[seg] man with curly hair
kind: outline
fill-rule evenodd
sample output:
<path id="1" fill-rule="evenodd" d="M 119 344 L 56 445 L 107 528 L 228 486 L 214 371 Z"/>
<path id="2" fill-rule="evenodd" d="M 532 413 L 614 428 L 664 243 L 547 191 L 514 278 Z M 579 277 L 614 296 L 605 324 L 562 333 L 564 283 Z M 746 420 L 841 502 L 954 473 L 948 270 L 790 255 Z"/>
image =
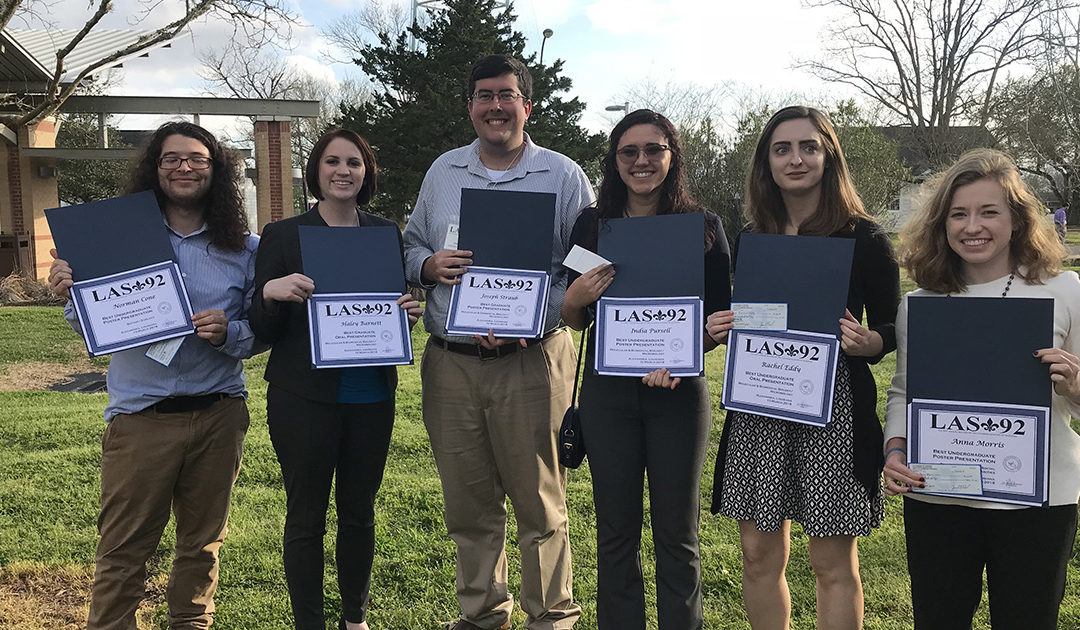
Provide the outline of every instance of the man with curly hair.
<path id="1" fill-rule="evenodd" d="M 266 348 L 257 343 L 246 320 L 253 290 L 255 252 L 259 239 L 248 231 L 234 159 L 207 130 L 188 122 L 170 122 L 157 129 L 134 166 L 127 193 L 154 190 L 192 305 L 196 334 L 184 338 L 171 358 L 151 359 L 147 345 L 113 353 L 107 375 L 109 401 L 104 413 L 107 424 L 102 440 L 100 536 L 88 623 L 89 630 L 136 630 L 135 612 L 145 593 L 146 563 L 157 547 L 172 510 L 176 520 L 175 558 L 166 590 L 170 628 L 201 629 L 212 625 L 218 573 L 218 551 L 224 539 L 232 486 L 239 469 L 243 442 L 249 422 L 242 360 Z M 49 281 L 53 293 L 69 299 L 72 279 L 69 263 L 57 257 L 50 268 Z M 77 332 L 82 332 L 70 301 L 64 315 Z"/>

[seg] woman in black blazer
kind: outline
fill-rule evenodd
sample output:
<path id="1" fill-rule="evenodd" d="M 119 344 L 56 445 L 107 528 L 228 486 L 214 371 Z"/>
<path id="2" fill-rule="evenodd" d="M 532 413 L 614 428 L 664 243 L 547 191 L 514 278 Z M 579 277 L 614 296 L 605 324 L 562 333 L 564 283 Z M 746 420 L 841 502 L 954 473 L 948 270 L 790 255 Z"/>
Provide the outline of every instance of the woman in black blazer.
<path id="1" fill-rule="evenodd" d="M 307 184 L 320 203 L 304 214 L 269 224 L 264 228 L 256 261 L 255 291 L 248 319 L 257 338 L 273 345 L 264 377 L 268 382 L 267 413 L 271 439 L 281 467 L 288 500 L 284 538 L 284 566 L 297 630 L 324 629 L 323 596 L 323 541 L 331 482 L 335 474 L 338 527 L 336 554 L 339 587 L 343 609 L 339 627 L 345 630 L 365 630 L 374 547 L 374 500 L 383 475 L 395 412 L 396 368 L 373 367 L 314 370 L 311 366 L 308 322 L 305 302 L 315 288 L 313 281 L 303 274 L 298 229 L 300 225 L 357 227 L 397 225 L 358 209 L 370 200 L 376 189 L 377 166 L 370 145 L 354 132 L 340 129 L 325 133 L 314 146 L 306 168 Z M 411 326 L 421 314 L 420 303 L 406 293 L 396 302 L 407 311 Z M 342 252 L 343 265 L 349 252 Z"/>

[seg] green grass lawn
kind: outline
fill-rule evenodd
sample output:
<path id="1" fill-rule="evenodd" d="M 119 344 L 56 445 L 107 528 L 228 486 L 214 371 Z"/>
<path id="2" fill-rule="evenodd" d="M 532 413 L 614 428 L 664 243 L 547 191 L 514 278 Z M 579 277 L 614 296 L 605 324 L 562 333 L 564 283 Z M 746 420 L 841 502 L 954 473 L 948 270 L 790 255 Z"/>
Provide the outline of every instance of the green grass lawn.
<path id="1" fill-rule="evenodd" d="M 0 572 L 13 566 L 45 573 L 85 574 L 92 563 L 99 487 L 100 440 L 106 396 L 41 392 L 0 392 Z M 372 629 L 427 630 L 456 616 L 453 546 L 444 532 L 440 486 L 421 418 L 418 366 L 401 367 L 397 417 L 385 479 L 377 506 L 377 549 L 370 616 Z M 252 420 L 246 443 L 244 463 L 234 494 L 228 539 L 223 547 L 215 629 L 284 629 L 292 627 L 280 552 L 285 497 L 265 421 L 265 384 L 261 377 L 266 355 L 247 362 Z M 866 600 L 866 627 L 879 630 L 912 627 L 899 499 L 887 501 L 888 518 L 882 528 L 859 544 Z M 742 609 L 738 536 L 734 521 L 702 513 L 701 524 L 706 628 L 748 628 Z M 63 324 L 59 308 L 0 308 L 0 371 L 20 361 L 67 361 L 81 352 L 81 341 Z M 576 597 L 585 609 L 579 628 L 595 628 L 596 556 L 590 478 L 587 465 L 571 473 L 568 495 Z M 815 590 L 806 550 L 806 536 L 795 526 L 788 575 L 792 590 L 793 628 L 815 628 Z M 170 526 L 151 563 L 151 591 L 154 595 L 153 627 L 165 628 L 165 607 L 161 593 L 171 559 L 173 536 Z M 1080 561 L 1072 558 L 1060 628 L 1080 629 Z M 326 606 L 335 619 L 339 609 L 333 565 L 333 513 L 326 548 Z M 703 483 L 702 506 L 709 506 L 713 461 L 724 415 L 717 411 Z M 707 368 L 714 401 L 718 401 L 723 349 L 709 354 Z M 508 530 L 511 590 L 519 588 L 515 530 L 512 519 Z M 881 407 L 894 364 L 891 356 L 875 369 Z M 646 576 L 652 573 L 653 551 L 647 529 L 642 543 Z M 524 614 L 517 608 L 513 617 L 515 628 L 523 628 Z M 976 627 L 989 628 L 984 603 Z M 424 334 L 413 336 L 419 362 Z M 649 602 L 655 602 L 654 581 L 647 576 Z M 649 628 L 657 627 L 653 612 Z"/>

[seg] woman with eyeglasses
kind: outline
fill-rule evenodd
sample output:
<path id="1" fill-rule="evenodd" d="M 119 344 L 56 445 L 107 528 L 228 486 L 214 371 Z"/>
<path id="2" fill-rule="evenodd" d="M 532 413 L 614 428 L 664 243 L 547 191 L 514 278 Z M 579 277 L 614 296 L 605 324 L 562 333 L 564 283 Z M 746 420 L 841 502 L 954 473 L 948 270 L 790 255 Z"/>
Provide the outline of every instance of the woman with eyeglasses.
<path id="1" fill-rule="evenodd" d="M 338 627 L 344 630 L 365 630 L 375 543 L 374 500 L 382 480 L 395 413 L 396 368 L 390 367 L 312 369 L 306 301 L 317 287 L 302 271 L 298 226 L 369 227 L 397 224 L 360 210 L 376 192 L 377 168 L 372 148 L 353 131 L 338 129 L 327 132 L 314 145 L 306 167 L 306 182 L 319 203 L 305 213 L 264 226 L 255 267 L 255 291 L 249 318 L 256 337 L 273 344 L 265 374 L 267 382 L 267 417 L 271 439 L 282 471 L 287 501 L 284 540 L 284 567 L 297 630 L 325 630 L 323 599 L 323 541 L 331 484 L 336 475 L 337 538 L 336 549 L 338 584 L 343 608 Z M 396 301 L 406 312 L 411 326 L 421 314 L 420 304 L 407 293 Z M 339 252 L 343 265 L 349 264 L 351 252 Z"/>
<path id="2" fill-rule="evenodd" d="M 879 476 L 882 465 L 880 422 L 876 412 L 876 386 L 869 367 L 895 348 L 894 322 L 899 298 L 898 268 L 889 238 L 867 214 L 857 194 L 833 126 L 821 111 L 796 105 L 776 112 L 765 125 L 753 155 L 747 179 L 744 211 L 750 232 L 855 239 L 846 315 L 837 321 L 836 332 L 841 334 L 841 351 L 836 374 L 831 423 L 823 428 L 740 412 L 727 413 L 714 476 L 713 511 L 738 520 L 743 560 L 743 598 L 749 621 L 754 630 L 789 627 L 791 603 L 785 573 L 789 555 L 791 520 L 799 522 L 808 538 L 810 562 L 816 578 L 818 629 L 859 629 L 863 616 L 863 598 L 858 566 L 857 536 L 867 536 L 884 518 Z M 860 325 L 865 310 L 869 327 Z M 738 265 L 738 242 L 733 263 Z"/>
<path id="3" fill-rule="evenodd" d="M 956 163 L 928 182 L 928 195 L 901 233 L 900 256 L 919 289 L 905 296 L 897 322 L 898 357 L 886 410 L 884 487 L 887 494 L 904 496 L 904 521 L 915 627 L 921 630 L 969 628 L 982 596 L 982 579 L 985 568 L 993 628 L 1058 629 L 1058 613 L 1065 591 L 1067 567 L 1077 531 L 1077 502 L 1080 497 L 1080 438 L 1069 424 L 1080 415 L 1080 281 L 1074 272 L 1061 270 L 1065 251 L 1044 218 L 1044 207 L 1008 156 L 992 149 L 976 149 L 961 156 Z M 925 487 L 925 479 L 907 466 L 907 384 L 908 296 L 950 296 L 954 298 L 1053 298 L 1053 345 L 1017 360 L 1045 363 L 1048 388 L 1052 385 L 1049 437 L 1049 507 L 1028 507 L 1009 503 L 910 493 L 913 488 Z"/>
<path id="4" fill-rule="evenodd" d="M 660 630 L 691 630 L 703 627 L 703 618 L 698 534 L 700 482 L 711 423 L 711 401 L 705 377 L 674 378 L 663 368 L 643 378 L 600 376 L 585 368 L 580 397 L 582 432 L 588 450 L 597 523 L 598 586 L 597 621 L 600 630 L 644 630 L 646 614 L 640 548 L 643 519 L 642 491 L 647 471 L 651 522 L 656 555 L 657 618 Z M 685 187 L 680 140 L 672 123 L 662 115 L 645 109 L 630 113 L 613 128 L 606 156 L 602 160 L 603 179 L 596 205 L 583 211 L 573 230 L 570 242 L 596 252 L 599 220 L 696 212 L 705 213 L 705 230 L 700 241 L 691 243 L 657 243 L 657 247 L 704 247 L 705 311 L 708 315 L 704 348 L 709 351 L 731 326 L 728 245 L 720 218 L 696 204 Z M 572 272 L 561 315 L 572 328 L 584 330 L 595 316 L 594 305 L 614 279 L 615 269 L 604 264 L 580 276 Z M 589 342 L 585 365 L 593 364 L 594 343 Z"/>

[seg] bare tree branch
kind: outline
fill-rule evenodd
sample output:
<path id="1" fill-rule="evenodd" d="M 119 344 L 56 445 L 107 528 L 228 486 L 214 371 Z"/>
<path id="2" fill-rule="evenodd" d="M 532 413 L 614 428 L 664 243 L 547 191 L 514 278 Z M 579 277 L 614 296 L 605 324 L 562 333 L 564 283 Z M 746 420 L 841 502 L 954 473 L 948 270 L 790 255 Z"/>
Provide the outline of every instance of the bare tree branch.
<path id="1" fill-rule="evenodd" d="M 881 105 L 897 119 L 915 127 L 947 127 L 959 121 L 986 125 L 1002 71 L 1020 63 L 1030 63 L 1042 36 L 1044 24 L 1077 7 L 1075 0 L 888 0 L 807 0 L 808 6 L 840 10 L 846 17 L 830 28 L 824 38 L 826 53 L 821 59 L 801 61 L 798 66 L 827 81 L 849 85 Z"/>
<path id="2" fill-rule="evenodd" d="M 111 0 L 96 0 L 97 8 L 76 35 L 57 52 L 55 69 L 42 99 L 35 105 L 17 115 L 4 117 L 0 121 L 15 125 L 33 124 L 57 112 L 63 102 L 77 90 L 80 83 L 99 69 L 113 64 L 126 57 L 173 39 L 194 20 L 209 15 L 216 15 L 230 22 L 236 30 L 250 34 L 250 41 L 262 41 L 261 38 L 272 37 L 288 29 L 295 21 L 295 16 L 289 11 L 285 0 L 190 0 L 185 13 L 174 21 L 148 32 L 133 43 L 116 50 L 89 64 L 71 81 L 62 85 L 65 58 L 100 22 L 112 9 Z M 139 19 L 145 19 L 160 6 L 160 0 L 148 0 Z"/>

